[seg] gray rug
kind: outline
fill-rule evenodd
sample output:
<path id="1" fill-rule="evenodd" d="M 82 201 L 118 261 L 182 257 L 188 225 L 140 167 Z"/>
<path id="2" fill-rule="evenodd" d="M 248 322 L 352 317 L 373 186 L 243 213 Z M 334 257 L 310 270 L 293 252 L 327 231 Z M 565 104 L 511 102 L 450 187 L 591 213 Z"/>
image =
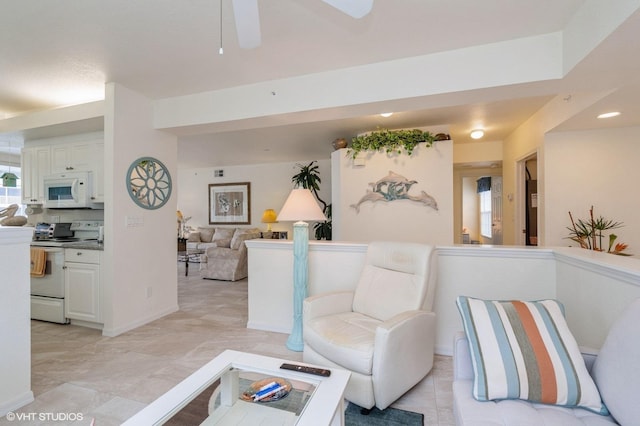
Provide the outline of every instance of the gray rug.
<path id="1" fill-rule="evenodd" d="M 398 409 L 388 408 L 382 411 L 374 407 L 368 415 L 363 415 L 360 413 L 361 407 L 350 403 L 345 413 L 345 420 L 346 426 L 421 426 L 424 424 L 423 419 L 423 414 L 406 411 Z"/>

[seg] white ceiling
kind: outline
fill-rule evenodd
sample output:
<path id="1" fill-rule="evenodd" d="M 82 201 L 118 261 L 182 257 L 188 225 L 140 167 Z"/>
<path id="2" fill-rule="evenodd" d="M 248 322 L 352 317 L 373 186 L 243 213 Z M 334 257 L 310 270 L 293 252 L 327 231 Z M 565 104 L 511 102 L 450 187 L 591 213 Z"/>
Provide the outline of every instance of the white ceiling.
<path id="1" fill-rule="evenodd" d="M 247 51 L 238 47 L 230 0 L 222 0 L 222 40 L 224 55 L 217 54 L 220 43 L 220 0 L 58 0 L 54 2 L 15 0 L 0 4 L 0 118 L 102 99 L 105 82 L 117 82 L 154 100 L 433 53 L 564 30 L 579 10 L 593 0 L 375 0 L 372 13 L 357 21 L 319 0 L 259 0 L 262 46 Z M 281 116 L 277 125 L 222 131 L 180 135 L 179 167 L 200 167 L 276 161 L 301 161 L 328 157 L 332 140 L 381 127 L 392 128 L 446 125 L 456 143 L 469 142 L 468 133 L 480 120 L 485 125 L 488 140 L 501 140 L 555 95 L 569 96 L 574 91 L 611 89 L 611 94 L 590 109 L 559 126 L 561 130 L 640 124 L 639 81 L 640 62 L 636 43 L 640 20 L 637 12 L 562 79 L 435 96 L 428 100 L 381 103 L 378 110 L 397 112 L 387 120 L 372 113 L 370 104 L 365 111 L 352 108 L 342 120 L 295 122 Z M 25 133 L 0 133 L 0 146 L 13 153 L 21 143 Z M 613 107 L 623 110 L 623 116 L 607 123 L 594 121 L 594 113 Z"/>

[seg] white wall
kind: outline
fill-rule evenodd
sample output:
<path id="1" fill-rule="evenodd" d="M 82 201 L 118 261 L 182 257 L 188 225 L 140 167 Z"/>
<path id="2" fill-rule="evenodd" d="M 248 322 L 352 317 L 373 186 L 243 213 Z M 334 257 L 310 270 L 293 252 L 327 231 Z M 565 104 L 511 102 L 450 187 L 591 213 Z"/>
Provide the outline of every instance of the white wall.
<path id="1" fill-rule="evenodd" d="M 177 197 L 174 192 L 165 206 L 155 210 L 145 210 L 135 204 L 129 197 L 125 179 L 129 166 L 140 157 L 153 157 L 161 161 L 168 169 L 175 184 L 177 155 L 177 141 L 175 136 L 152 129 L 152 108 L 150 100 L 118 84 L 111 83 L 106 86 L 105 115 L 105 211 L 105 238 L 103 263 L 102 267 L 104 288 L 104 334 L 110 336 L 116 335 L 151 321 L 177 309 L 176 216 Z M 138 222 L 136 226 L 127 226 L 131 221 Z"/>
<path id="2" fill-rule="evenodd" d="M 428 148 L 421 144 L 413 152 L 411 156 L 403 154 L 390 156 L 385 153 L 360 153 L 359 158 L 364 159 L 364 166 L 355 165 L 351 159 L 346 156 L 346 149 L 332 152 L 332 173 L 333 227 L 335 240 L 367 242 L 374 240 L 392 240 L 422 242 L 433 244 L 451 244 L 453 240 L 453 166 L 452 141 L 441 141 Z M 391 171 L 401 175 L 408 179 L 417 181 L 409 190 L 410 195 L 419 195 L 422 190 L 436 199 L 438 210 L 417 202 L 406 200 L 367 202 L 361 203 L 359 213 L 351 206 L 357 203 L 372 188 L 370 184 L 385 178 Z"/>
<path id="3" fill-rule="evenodd" d="M 567 212 L 572 212 L 574 218 L 588 219 L 590 206 L 594 206 L 594 215 L 625 223 L 623 227 L 606 232 L 607 237 L 611 232 L 619 236 L 617 241 L 629 244 L 628 252 L 640 256 L 640 200 L 636 186 L 640 180 L 640 146 L 638 139 L 640 132 L 640 127 L 595 130 L 578 132 L 550 133 L 546 136 L 544 144 L 545 160 L 545 178 L 548 183 L 545 188 L 545 241 L 547 246 L 568 246 L 577 244 L 565 238 L 569 235 L 570 219 Z"/>
<path id="4" fill-rule="evenodd" d="M 612 323 L 635 298 L 640 297 L 640 264 L 634 259 L 579 249 L 564 248 L 552 249 L 525 247 L 490 247 L 477 245 L 437 246 L 438 279 L 433 310 L 437 314 L 436 337 L 436 353 L 451 355 L 454 334 L 463 329 L 455 301 L 461 295 L 488 299 L 507 300 L 511 299 L 532 300 L 556 298 L 565 305 L 568 324 L 579 344 L 596 348 L 601 346 Z M 248 328 L 291 333 L 293 310 L 292 242 L 280 242 L 264 240 L 251 240 L 246 243 L 249 249 Z M 351 290 L 355 288 L 365 257 L 366 243 L 331 243 L 311 242 L 309 256 L 309 279 L 308 292 L 310 296 L 326 292 Z"/>
<path id="5" fill-rule="evenodd" d="M 573 93 L 568 101 L 565 96 L 558 96 L 550 101 L 504 140 L 503 163 L 503 195 L 508 198 L 503 204 L 503 243 L 507 245 L 514 244 L 524 245 L 524 237 L 522 231 L 525 226 L 524 222 L 525 212 L 524 175 L 519 178 L 517 167 L 519 162 L 533 154 L 537 154 L 538 162 L 538 212 L 539 216 L 538 239 L 538 245 L 548 245 L 544 239 L 546 217 L 567 213 L 556 211 L 552 204 L 546 206 L 545 193 L 546 183 L 544 145 L 545 135 L 559 125 L 607 95 L 606 91 L 598 93 Z M 559 159 L 564 162 L 572 161 L 570 157 Z M 555 185 L 555 181 L 549 181 L 549 185 Z M 569 198 L 572 194 L 566 194 Z M 546 208 L 550 209 L 545 213 Z"/>
<path id="6" fill-rule="evenodd" d="M 251 182 L 251 224 L 238 226 L 257 227 L 266 231 L 268 225 L 261 223 L 262 212 L 268 208 L 273 208 L 278 214 L 293 186 L 291 178 L 300 171 L 297 164 L 308 165 L 309 161 L 302 162 L 263 164 L 253 165 L 190 169 L 178 169 L 177 189 L 178 195 L 178 207 L 185 217 L 192 217 L 186 224 L 192 227 L 209 226 L 209 210 L 208 185 L 216 183 Z M 331 203 L 331 164 L 329 159 L 317 160 L 321 181 L 319 195 L 327 203 Z M 272 223 L 272 231 L 287 231 L 290 240 L 292 236 L 292 222 Z M 224 177 L 214 177 L 214 169 L 224 169 Z M 313 239 L 313 225 L 310 225 L 310 231 Z"/>

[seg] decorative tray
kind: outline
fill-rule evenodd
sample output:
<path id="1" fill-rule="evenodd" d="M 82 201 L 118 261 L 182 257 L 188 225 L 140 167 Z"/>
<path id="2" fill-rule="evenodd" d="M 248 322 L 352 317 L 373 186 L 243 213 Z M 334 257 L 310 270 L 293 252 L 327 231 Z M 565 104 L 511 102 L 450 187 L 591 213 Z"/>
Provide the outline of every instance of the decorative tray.
<path id="1" fill-rule="evenodd" d="M 245 401 L 254 402 L 267 402 L 276 401 L 286 397 L 292 389 L 292 384 L 283 378 L 269 377 L 251 383 L 247 389 L 241 394 L 240 398 Z"/>

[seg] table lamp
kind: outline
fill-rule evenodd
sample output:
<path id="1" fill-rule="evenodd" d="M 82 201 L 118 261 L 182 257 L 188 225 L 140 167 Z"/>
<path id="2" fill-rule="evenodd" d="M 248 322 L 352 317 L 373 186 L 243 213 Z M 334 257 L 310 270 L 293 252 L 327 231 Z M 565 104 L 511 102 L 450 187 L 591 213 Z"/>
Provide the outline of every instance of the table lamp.
<path id="1" fill-rule="evenodd" d="M 302 310 L 303 302 L 307 295 L 308 273 L 308 245 L 309 235 L 308 224 L 304 221 L 323 221 L 327 220 L 310 190 L 298 188 L 292 190 L 280 212 L 277 217 L 278 221 L 294 221 L 293 230 L 293 253 L 294 257 L 293 268 L 293 324 L 292 331 L 285 345 L 291 350 L 301 352 L 304 346 L 302 334 Z"/>
<path id="2" fill-rule="evenodd" d="M 276 223 L 277 221 L 277 216 L 275 210 L 271 209 L 265 209 L 263 213 L 261 221 L 263 223 L 267 223 L 267 232 L 271 232 L 272 231 L 271 226 L 272 223 Z"/>

